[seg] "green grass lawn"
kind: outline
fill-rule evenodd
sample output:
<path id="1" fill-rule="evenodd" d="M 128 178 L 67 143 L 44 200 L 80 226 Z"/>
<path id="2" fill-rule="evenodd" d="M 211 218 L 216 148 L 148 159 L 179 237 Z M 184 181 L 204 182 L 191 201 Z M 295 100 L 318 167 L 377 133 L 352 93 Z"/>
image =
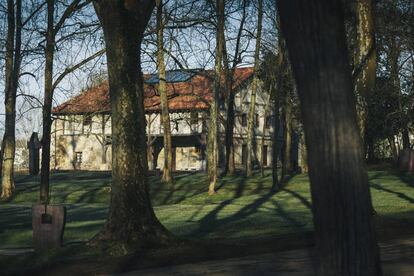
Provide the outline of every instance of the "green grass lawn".
<path id="1" fill-rule="evenodd" d="M 171 232 L 178 236 L 191 239 L 237 239 L 274 237 L 287 234 L 308 232 L 312 230 L 311 203 L 308 179 L 306 175 L 297 175 L 291 179 L 285 189 L 275 194 L 270 193 L 271 176 L 269 171 L 264 178 L 257 174 L 247 179 L 242 176 L 226 177 L 219 182 L 217 195 L 207 196 L 207 178 L 205 174 L 199 173 L 177 176 L 174 185 L 164 185 L 155 177 L 150 177 L 151 198 L 158 218 Z M 101 229 L 106 217 L 107 208 L 109 203 L 111 176 L 109 172 L 62 172 L 51 175 L 51 203 L 64 203 L 67 207 L 67 221 L 64 237 L 65 244 L 88 240 Z M 407 227 L 414 225 L 414 175 L 397 173 L 390 170 L 369 171 L 369 176 L 374 206 L 379 218 L 386 220 L 407 223 Z M 0 248 L 31 247 L 31 205 L 37 201 L 39 177 L 16 176 L 16 185 L 17 193 L 10 202 L 0 202 Z"/>

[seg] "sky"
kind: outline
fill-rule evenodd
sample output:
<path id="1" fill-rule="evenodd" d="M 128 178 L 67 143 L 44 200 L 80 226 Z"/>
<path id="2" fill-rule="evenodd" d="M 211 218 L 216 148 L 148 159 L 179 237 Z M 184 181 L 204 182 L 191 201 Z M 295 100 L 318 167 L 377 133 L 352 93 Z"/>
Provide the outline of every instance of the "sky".
<path id="1" fill-rule="evenodd" d="M 42 48 L 44 44 L 42 34 L 46 27 L 46 13 L 44 7 L 25 28 L 23 34 L 23 50 L 32 53 L 23 57 L 22 68 L 22 75 L 20 79 L 17 103 L 17 115 L 16 134 L 18 138 L 28 139 L 33 131 L 41 133 L 41 107 L 44 84 L 43 76 L 44 64 L 44 57 Z M 90 5 L 70 19 L 57 35 L 57 39 L 64 42 L 57 42 L 54 63 L 54 78 L 56 79 L 66 68 L 74 65 L 105 47 L 102 31 L 98 25 L 98 20 L 92 6 Z M 191 68 L 203 68 L 210 69 L 214 67 L 215 34 L 212 28 L 208 29 L 196 26 L 186 29 L 168 29 L 165 33 L 165 48 L 177 58 L 184 67 Z M 91 86 L 106 75 L 106 59 L 104 55 L 87 64 L 64 79 L 57 88 L 54 95 L 54 107 Z M 255 43 L 254 34 L 256 30 L 256 16 L 255 7 L 251 7 L 248 12 L 242 46 L 246 49 L 240 67 L 253 64 L 253 54 Z M 142 72 L 147 73 L 155 73 L 155 56 L 154 35 L 146 37 L 142 45 Z M 237 32 L 240 19 L 240 12 L 234 12 L 229 14 L 226 25 L 226 32 L 227 44 L 229 55 L 234 51 L 234 38 Z M 3 57 L 4 51 L 4 39 L 0 39 L 1 52 L 0 57 L 0 102 L 4 103 L 4 61 Z M 265 46 L 273 44 L 271 40 L 272 34 L 272 21 L 265 16 L 264 23 L 264 34 Z M 24 1 L 23 14 L 23 21 L 36 7 L 36 0 Z M 4 37 L 7 25 L 5 12 L 0 3 L 0 38 Z M 166 54 L 167 70 L 179 68 L 172 58 Z M 4 104 L 0 104 L 0 134 L 2 134 L 4 126 Z M 57 5 L 56 10 L 56 18 L 61 17 L 65 7 Z M 155 24 L 154 17 L 149 24 Z M 94 31 L 89 35 L 85 30 Z M 90 24 L 90 28 L 80 28 Z M 69 36 L 75 39 L 64 39 Z M 78 33 L 73 36 L 73 32 Z"/>

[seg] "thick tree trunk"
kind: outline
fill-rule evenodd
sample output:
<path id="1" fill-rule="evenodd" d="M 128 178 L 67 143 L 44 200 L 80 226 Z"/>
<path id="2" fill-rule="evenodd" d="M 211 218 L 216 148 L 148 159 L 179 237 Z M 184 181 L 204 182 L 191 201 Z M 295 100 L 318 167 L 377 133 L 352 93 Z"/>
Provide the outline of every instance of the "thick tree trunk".
<path id="1" fill-rule="evenodd" d="M 281 25 L 286 41 L 293 70 L 297 83 L 301 106 L 309 160 L 309 172 L 311 187 L 316 246 L 316 275 L 381 275 L 380 258 L 371 213 L 371 199 L 362 151 L 361 139 L 357 125 L 355 103 L 346 45 L 341 0 L 293 0 L 277 2 L 281 20 Z"/>
<path id="2" fill-rule="evenodd" d="M 45 66 L 45 80 L 43 112 L 42 146 L 41 174 L 40 187 L 40 201 L 43 203 L 48 203 L 49 199 L 49 188 L 50 166 L 50 153 L 51 131 L 52 120 L 51 117 L 51 113 L 53 97 L 53 71 L 54 53 L 55 41 L 54 18 L 54 0 L 47 0 L 47 29 L 46 38 L 45 59 L 46 57 Z"/>
<path id="3" fill-rule="evenodd" d="M 375 90 L 376 76 L 376 67 L 377 57 L 375 41 L 375 37 L 373 17 L 373 5 L 372 0 L 357 0 L 356 3 L 357 25 L 357 48 L 355 58 L 355 64 L 358 74 L 355 81 L 356 87 L 358 123 L 362 139 L 365 140 L 365 132 L 367 116 L 367 101 L 373 94 Z"/>
<path id="4" fill-rule="evenodd" d="M 143 82 L 140 65 L 141 44 L 146 26 L 154 6 L 154 1 L 108 1 L 94 1 L 95 9 L 103 28 L 105 40 L 108 66 L 109 85 L 112 119 L 112 171 L 111 202 L 107 219 L 104 230 L 97 236 L 96 240 L 113 241 L 125 247 L 145 243 L 163 243 L 169 239 L 169 234 L 157 219 L 150 203 L 148 181 L 147 146 L 146 147 L 145 118 L 143 100 Z"/>
<path id="5" fill-rule="evenodd" d="M 172 143 L 171 136 L 170 119 L 168 107 L 168 102 L 166 86 L 166 68 L 164 58 L 164 42 L 163 35 L 164 31 L 163 14 L 163 0 L 156 0 L 157 10 L 157 66 L 159 77 L 159 82 L 158 91 L 160 95 L 161 107 L 161 113 L 163 129 L 164 153 L 164 164 L 162 180 L 163 182 L 168 183 L 172 182 L 172 162 L 173 164 L 172 155 Z"/>
<path id="6" fill-rule="evenodd" d="M 248 176 L 252 176 L 253 172 L 253 166 L 254 144 L 253 142 L 255 134 L 254 127 L 255 129 L 255 115 L 256 97 L 259 79 L 258 72 L 260 64 L 260 53 L 261 37 L 262 29 L 263 7 L 263 0 L 258 0 L 258 27 L 256 37 L 256 43 L 254 60 L 254 74 L 252 84 L 250 99 L 248 118 L 247 143 L 247 151 L 246 174 Z"/>
<path id="7" fill-rule="evenodd" d="M 8 27 L 6 47 L 5 84 L 5 131 L 2 144 L 2 164 L 1 168 L 2 184 L 1 198 L 6 199 L 10 198 L 13 194 L 15 188 L 14 179 L 15 140 L 16 105 L 16 98 L 20 71 L 21 55 L 21 31 L 22 27 L 21 14 L 21 0 L 16 0 L 16 12 L 14 8 L 14 1 L 8 0 L 7 4 L 8 8 L 7 14 L 8 22 Z"/>

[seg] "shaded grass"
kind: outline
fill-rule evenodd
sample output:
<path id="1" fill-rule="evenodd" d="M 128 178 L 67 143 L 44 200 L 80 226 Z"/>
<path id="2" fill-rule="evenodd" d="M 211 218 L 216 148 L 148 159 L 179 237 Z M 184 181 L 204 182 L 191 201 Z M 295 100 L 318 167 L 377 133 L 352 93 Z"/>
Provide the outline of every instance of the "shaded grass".
<path id="1" fill-rule="evenodd" d="M 177 176 L 173 185 L 162 184 L 156 176 L 149 179 L 150 193 L 156 214 L 162 223 L 177 236 L 189 239 L 250 239 L 260 237 L 272 237 L 295 233 L 304 233 L 312 230 L 311 202 L 308 177 L 304 175 L 294 176 L 283 190 L 277 193 L 271 193 L 271 175 L 268 171 L 263 178 L 258 174 L 246 179 L 243 175 L 227 176 L 218 182 L 218 193 L 214 196 L 207 196 L 208 181 L 205 174 L 199 173 Z M 89 240 L 101 229 L 105 220 L 109 201 L 111 177 L 109 172 L 59 172 L 51 175 L 51 203 L 64 203 L 67 207 L 67 221 L 64 238 L 66 243 Z M 405 222 L 412 226 L 414 221 L 413 189 L 414 177 L 410 174 L 399 174 L 393 170 L 369 171 L 369 177 L 374 207 L 381 219 Z M 21 247 L 31 246 L 31 205 L 37 201 L 39 178 L 21 175 L 16 177 L 17 194 L 10 202 L 0 202 L 0 248 Z"/>

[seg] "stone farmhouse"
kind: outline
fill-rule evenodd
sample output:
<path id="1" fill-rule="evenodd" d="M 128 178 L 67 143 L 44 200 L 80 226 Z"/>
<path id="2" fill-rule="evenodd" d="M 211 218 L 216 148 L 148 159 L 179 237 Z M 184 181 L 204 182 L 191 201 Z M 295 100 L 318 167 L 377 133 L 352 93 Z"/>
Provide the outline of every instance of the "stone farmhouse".
<path id="1" fill-rule="evenodd" d="M 85 91 L 53 109 L 54 120 L 52 134 L 51 156 L 52 168 L 59 170 L 70 170 L 74 169 L 89 170 L 111 170 L 111 122 L 108 83 L 104 82 L 99 85 Z M 180 70 L 167 72 L 168 105 L 171 119 L 173 154 L 173 170 L 204 170 L 206 166 L 206 139 L 208 127 L 209 105 L 213 96 L 213 80 L 214 72 L 207 70 L 191 70 L 187 71 Z M 144 74 L 144 105 L 146 110 L 148 155 L 148 164 L 150 169 L 163 169 L 163 130 L 160 118 L 160 99 L 157 89 L 159 77 L 155 74 Z M 233 90 L 235 94 L 235 117 L 234 142 L 235 164 L 240 167 L 245 164 L 247 153 L 247 120 L 249 104 L 249 99 L 253 73 L 253 67 L 237 68 L 233 77 L 234 81 Z M 265 116 L 265 104 L 269 96 L 259 86 L 255 120 L 255 149 L 254 157 L 259 161 L 263 155 L 263 162 L 265 166 L 271 166 L 271 139 L 273 134 L 271 116 Z M 224 147 L 224 126 L 222 125 L 219 132 L 220 142 L 220 158 L 223 159 Z M 225 116 L 224 105 L 220 106 L 221 117 Z M 264 141 L 263 153 L 260 144 Z"/>

